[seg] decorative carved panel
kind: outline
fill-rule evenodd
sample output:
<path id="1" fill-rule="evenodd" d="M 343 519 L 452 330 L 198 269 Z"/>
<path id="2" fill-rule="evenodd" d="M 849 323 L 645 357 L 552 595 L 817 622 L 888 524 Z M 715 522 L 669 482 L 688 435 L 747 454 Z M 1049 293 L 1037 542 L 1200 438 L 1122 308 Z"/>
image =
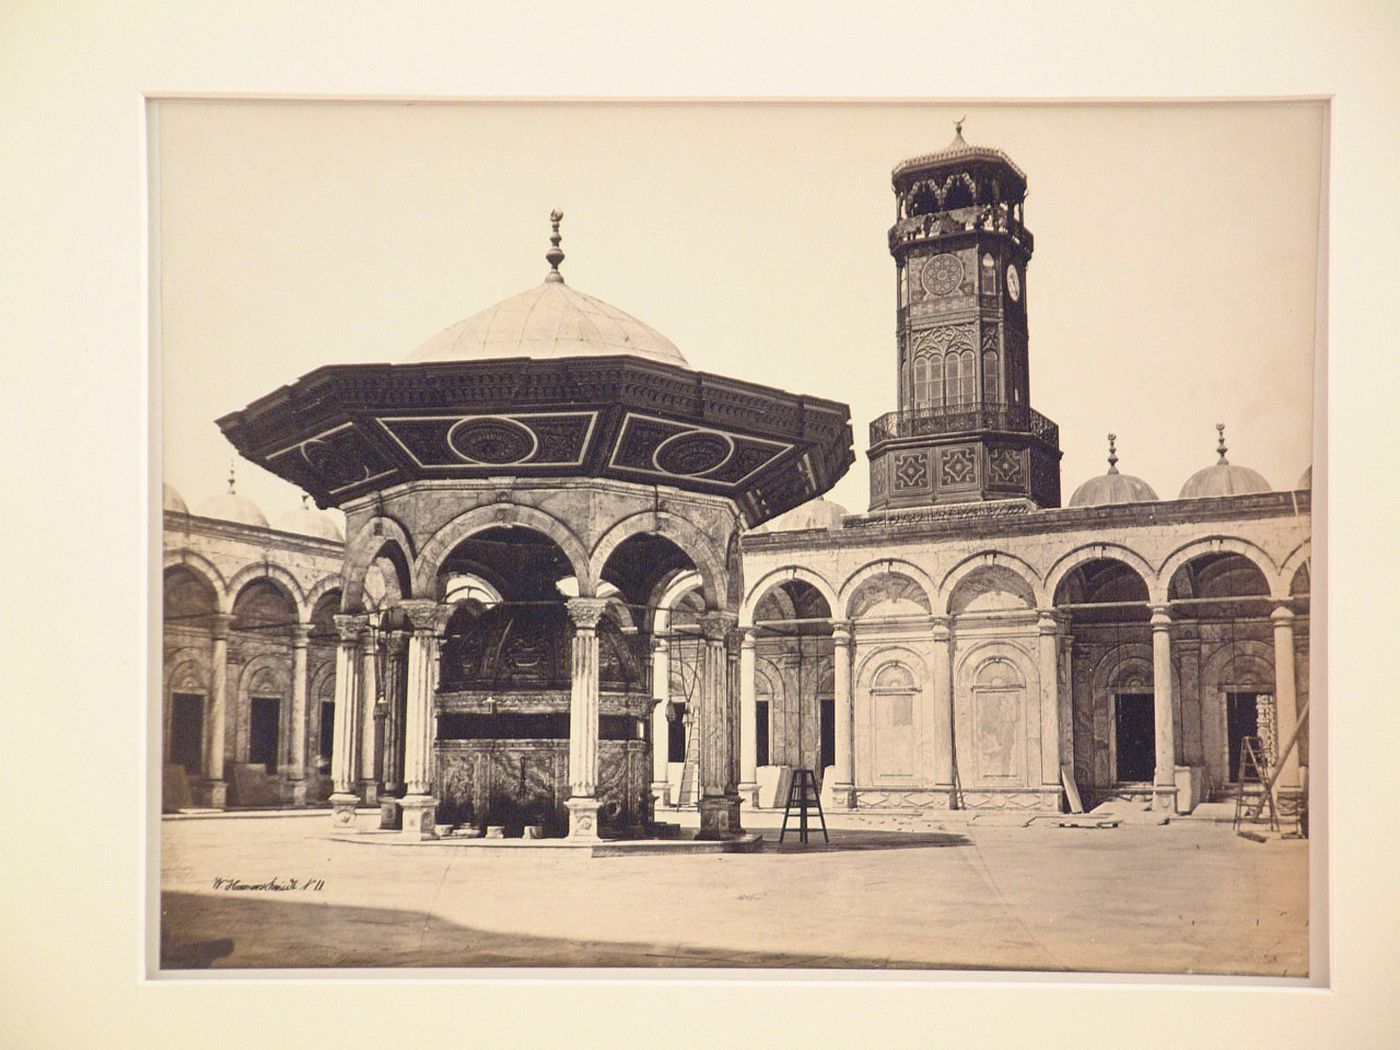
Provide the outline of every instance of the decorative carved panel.
<path id="1" fill-rule="evenodd" d="M 974 449 L 967 447 L 944 450 L 941 459 L 940 486 L 953 487 L 972 484 L 976 478 Z"/>
<path id="2" fill-rule="evenodd" d="M 896 490 L 926 489 L 928 485 L 928 470 L 927 455 L 922 452 L 896 454 L 893 458 L 894 476 Z"/>
<path id="3" fill-rule="evenodd" d="M 1020 486 L 1025 485 L 1025 469 L 1021 450 L 1007 447 L 992 447 L 988 452 L 988 470 L 990 482 L 997 485 Z"/>
<path id="4" fill-rule="evenodd" d="M 570 466 L 582 463 L 596 419 L 595 412 L 482 416 L 379 417 L 378 422 L 391 437 L 421 468 L 459 470 L 464 466 Z"/>

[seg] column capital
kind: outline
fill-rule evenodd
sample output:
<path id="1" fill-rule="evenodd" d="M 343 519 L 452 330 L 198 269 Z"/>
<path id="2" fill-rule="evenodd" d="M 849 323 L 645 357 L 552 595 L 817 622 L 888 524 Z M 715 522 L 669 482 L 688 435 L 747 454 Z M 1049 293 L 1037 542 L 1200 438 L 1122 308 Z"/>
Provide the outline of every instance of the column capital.
<path id="1" fill-rule="evenodd" d="M 371 618 L 367 618 L 362 627 L 361 637 L 365 653 L 371 655 L 377 651 L 379 639 L 382 633 L 373 622 Z"/>
<path id="2" fill-rule="evenodd" d="M 1057 634 L 1066 622 L 1064 616 L 1053 609 L 1038 609 L 1038 619 L 1037 626 L 1040 634 Z"/>
<path id="3" fill-rule="evenodd" d="M 1162 604 L 1154 604 L 1150 606 L 1151 611 L 1150 624 L 1154 631 L 1165 631 L 1169 629 L 1173 622 L 1172 606 L 1163 602 Z"/>
<path id="4" fill-rule="evenodd" d="M 842 620 L 832 620 L 832 631 L 833 645 L 849 647 L 852 641 L 852 625 L 850 621 Z"/>
<path id="5" fill-rule="evenodd" d="M 936 642 L 945 643 L 951 639 L 952 633 L 951 618 L 944 616 L 931 616 L 929 620 L 933 638 Z"/>
<path id="6" fill-rule="evenodd" d="M 308 623 L 299 623 L 292 626 L 291 631 L 291 636 L 293 647 L 303 649 L 307 646 L 312 625 Z"/>
<path id="7" fill-rule="evenodd" d="M 739 620 L 736 614 L 719 610 L 713 610 L 700 615 L 699 622 L 701 631 L 706 640 L 710 642 L 722 642 L 728 632 L 732 630 Z"/>
<path id="8" fill-rule="evenodd" d="M 565 604 L 568 614 L 577 630 L 595 630 L 597 625 L 609 603 L 606 599 L 583 597 L 570 598 Z"/>
<path id="9" fill-rule="evenodd" d="M 399 602 L 398 607 L 402 610 L 412 626 L 414 633 L 429 633 L 440 634 L 445 627 L 453 607 L 428 599 L 410 599 Z"/>
<path id="10" fill-rule="evenodd" d="M 1287 625 L 1291 626 L 1297 617 L 1290 605 L 1290 599 L 1280 599 L 1269 615 L 1275 626 Z"/>
<path id="11" fill-rule="evenodd" d="M 364 621 L 362 616 L 350 614 L 334 614 L 333 619 L 341 644 L 352 644 L 358 642 L 364 626 Z"/>
<path id="12" fill-rule="evenodd" d="M 406 649 L 407 642 L 410 632 L 401 628 L 394 628 L 386 633 L 386 647 L 390 652 L 401 653 Z"/>
<path id="13" fill-rule="evenodd" d="M 209 616 L 209 628 L 211 636 L 214 640 L 226 640 L 235 617 L 229 613 L 217 613 Z"/>

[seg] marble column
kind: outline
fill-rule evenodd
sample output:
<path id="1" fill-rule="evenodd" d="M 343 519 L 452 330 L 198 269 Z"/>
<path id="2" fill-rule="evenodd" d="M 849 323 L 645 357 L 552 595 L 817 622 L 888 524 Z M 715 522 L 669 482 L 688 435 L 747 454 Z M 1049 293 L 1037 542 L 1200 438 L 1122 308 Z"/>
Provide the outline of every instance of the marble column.
<path id="1" fill-rule="evenodd" d="M 753 629 L 745 629 L 740 640 L 738 671 L 740 722 L 740 765 L 738 789 L 741 803 L 747 802 L 751 806 L 757 806 L 757 714 L 756 691 L 756 643 Z"/>
<path id="2" fill-rule="evenodd" d="M 604 600 L 593 598 L 574 598 L 565 603 L 574 627 L 571 655 L 569 778 L 570 796 L 566 803 L 569 815 L 568 837 L 574 839 L 594 839 L 599 838 L 597 785 L 599 769 L 599 729 L 600 699 L 597 624 L 607 604 Z"/>
<path id="3" fill-rule="evenodd" d="M 355 791 L 359 752 L 360 720 L 358 714 L 358 703 L 360 696 L 360 670 L 359 649 L 362 620 L 359 616 L 335 615 L 334 620 L 339 637 L 336 661 L 334 733 L 331 774 L 333 791 L 330 797 L 333 815 L 333 827 L 354 828 L 355 810 L 360 800 Z"/>
<path id="4" fill-rule="evenodd" d="M 670 668 L 669 655 L 669 640 L 662 635 L 653 639 L 651 669 L 652 695 L 655 701 L 651 716 L 653 768 L 651 790 L 656 804 L 664 805 L 668 804 L 669 724 L 668 717 Z"/>
<path id="5" fill-rule="evenodd" d="M 210 630 L 212 647 L 211 658 L 211 677 L 205 759 L 204 803 L 208 806 L 221 809 L 227 806 L 227 785 L 224 772 L 227 712 L 227 640 L 233 617 L 228 614 L 218 614 L 211 618 Z"/>
<path id="6" fill-rule="evenodd" d="M 1059 678 L 1059 622 L 1052 610 L 1040 610 L 1038 621 L 1038 657 L 1040 685 L 1041 763 L 1041 792 L 1062 792 L 1060 767 L 1061 755 L 1060 728 L 1061 724 Z"/>
<path id="7" fill-rule="evenodd" d="M 408 640 L 404 741 L 404 769 L 405 795 L 399 800 L 402 836 L 411 839 L 432 839 L 435 835 L 436 798 L 432 795 L 435 730 L 433 709 L 439 642 L 446 620 L 444 608 L 432 600 L 419 599 L 401 602 L 401 607 L 410 620 L 412 632 Z"/>
<path id="8" fill-rule="evenodd" d="M 367 806 L 378 806 L 380 784 L 376 778 L 376 769 L 379 741 L 378 726 L 376 717 L 379 698 L 378 667 L 378 632 L 372 618 L 364 625 L 361 649 L 361 702 L 360 706 L 361 728 L 358 792 Z"/>
<path id="9" fill-rule="evenodd" d="M 296 806 L 305 806 L 307 798 L 306 772 L 307 750 L 307 646 L 311 628 L 309 624 L 297 623 L 292 629 L 293 656 L 287 776 L 290 787 L 290 803 Z"/>
<path id="10" fill-rule="evenodd" d="M 1299 748 L 1296 742 L 1287 756 L 1282 757 L 1282 751 L 1294 737 L 1298 726 L 1294 628 L 1295 614 L 1287 603 L 1280 603 L 1271 614 L 1274 637 L 1275 702 L 1277 721 L 1277 745 L 1282 762 L 1276 782 L 1280 793 L 1297 793 L 1300 788 L 1299 765 Z"/>
<path id="11" fill-rule="evenodd" d="M 731 613 L 712 611 L 701 616 L 700 624 L 703 638 L 698 667 L 700 702 L 699 722 L 700 742 L 700 829 L 697 838 L 718 839 L 737 837 L 742 834 L 734 772 L 732 710 L 729 704 L 728 663 L 725 639 L 738 619 Z"/>
<path id="12" fill-rule="evenodd" d="M 1171 649 L 1171 629 L 1172 619 L 1168 605 L 1154 605 L 1150 622 L 1152 634 L 1155 735 L 1154 809 L 1170 811 L 1175 809 L 1175 769 L 1176 765 L 1173 702 L 1173 675 Z"/>
<path id="13" fill-rule="evenodd" d="M 835 733 L 834 778 L 833 796 L 836 807 L 855 808 L 854 782 L 854 708 L 851 678 L 852 666 L 852 643 L 850 623 L 843 621 L 834 621 L 833 626 L 833 670 Z"/>
<path id="14" fill-rule="evenodd" d="M 930 666 L 930 687 L 932 691 L 934 716 L 932 729 L 934 764 L 934 784 L 939 793 L 947 793 L 949 809 L 956 805 L 954 724 L 954 712 L 951 665 L 952 633 L 949 620 L 942 617 L 934 617 L 931 630 L 932 640 Z"/>
<path id="15" fill-rule="evenodd" d="M 401 629 L 389 633 L 385 641 L 387 652 L 383 690 L 385 701 L 385 715 L 383 725 L 382 752 L 383 789 L 380 795 L 381 829 L 396 830 L 401 829 L 401 814 L 397 800 L 404 794 L 404 731 L 405 705 L 403 664 L 405 660 L 409 634 Z"/>

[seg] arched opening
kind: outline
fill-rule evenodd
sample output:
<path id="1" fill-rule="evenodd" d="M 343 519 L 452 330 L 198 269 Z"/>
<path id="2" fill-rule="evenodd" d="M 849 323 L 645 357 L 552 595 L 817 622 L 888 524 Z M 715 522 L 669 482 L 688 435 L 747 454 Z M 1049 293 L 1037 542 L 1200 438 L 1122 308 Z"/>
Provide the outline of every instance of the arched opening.
<path id="1" fill-rule="evenodd" d="M 308 675 L 306 740 L 309 753 L 306 764 L 307 780 L 307 801 L 322 802 L 328 798 L 332 787 L 330 778 L 335 726 L 335 663 L 338 634 L 334 620 L 341 607 L 342 593 L 338 588 L 326 591 L 313 605 L 309 620 L 307 661 Z"/>
<path id="2" fill-rule="evenodd" d="M 754 605 L 755 657 L 771 670 L 771 691 L 767 699 L 767 738 L 769 765 L 812 770 L 820 782 L 826 769 L 835 764 L 834 648 L 832 637 L 832 609 L 819 588 L 802 579 L 789 579 L 770 586 Z"/>
<path id="3" fill-rule="evenodd" d="M 296 601 L 281 582 L 270 576 L 259 576 L 244 584 L 233 601 L 229 640 L 230 685 L 234 685 L 233 668 L 242 668 L 236 679 L 236 702 L 227 706 L 233 724 L 225 729 L 226 746 L 231 746 L 228 800 L 232 806 L 263 806 L 280 804 L 284 796 L 283 772 L 290 761 L 292 698 L 292 636 L 299 623 Z"/>
<path id="4" fill-rule="evenodd" d="M 1182 751 L 1186 764 L 1205 764 L 1213 786 L 1220 792 L 1231 793 L 1241 780 L 1240 756 L 1246 739 L 1256 740 L 1267 762 L 1276 760 L 1280 746 L 1273 666 L 1273 634 L 1269 585 L 1262 569 L 1242 553 L 1225 551 L 1204 553 L 1186 561 L 1173 572 L 1167 588 L 1173 614 L 1177 672 L 1185 688 L 1181 697 Z"/>
<path id="5" fill-rule="evenodd" d="M 1053 593 L 1053 605 L 1069 622 L 1061 653 L 1068 657 L 1074 728 L 1074 776 L 1088 805 L 1114 795 L 1150 796 L 1155 769 L 1155 703 L 1152 670 L 1152 644 L 1148 585 L 1141 572 L 1121 559 L 1100 556 L 1080 562 L 1061 578 Z"/>
<path id="6" fill-rule="evenodd" d="M 174 790 L 178 785 L 168 785 L 167 791 L 174 806 L 185 804 L 191 799 L 190 788 L 206 767 L 206 711 L 208 706 L 210 627 L 218 610 L 217 595 L 212 584 L 200 573 L 186 566 L 176 564 L 164 572 L 163 609 L 164 633 L 168 665 L 173 669 L 167 676 L 163 699 L 164 755 L 168 775 L 185 775 L 184 790 Z"/>

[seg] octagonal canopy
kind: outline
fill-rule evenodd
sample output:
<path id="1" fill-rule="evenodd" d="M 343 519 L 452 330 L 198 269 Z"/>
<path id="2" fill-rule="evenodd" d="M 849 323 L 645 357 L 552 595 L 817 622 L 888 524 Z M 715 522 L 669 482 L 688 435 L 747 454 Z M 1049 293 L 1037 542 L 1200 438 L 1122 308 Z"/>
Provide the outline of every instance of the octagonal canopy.
<path id="1" fill-rule="evenodd" d="M 687 368 L 687 361 L 671 341 L 649 326 L 617 308 L 574 289 L 561 281 L 546 280 L 539 286 L 509 298 L 447 328 L 425 341 L 406 359 L 408 363 L 467 361 L 521 357 L 540 360 L 587 356 L 631 355 Z"/>

